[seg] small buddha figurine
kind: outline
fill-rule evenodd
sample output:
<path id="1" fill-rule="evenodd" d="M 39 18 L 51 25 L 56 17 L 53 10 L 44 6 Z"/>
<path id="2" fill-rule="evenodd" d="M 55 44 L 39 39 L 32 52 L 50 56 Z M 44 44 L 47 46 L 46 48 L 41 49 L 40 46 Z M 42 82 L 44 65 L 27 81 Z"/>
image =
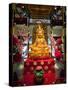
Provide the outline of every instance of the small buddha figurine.
<path id="1" fill-rule="evenodd" d="M 36 31 L 36 38 L 35 42 L 31 45 L 28 47 L 32 50 L 29 52 L 29 56 L 32 57 L 45 57 L 49 56 L 49 49 L 45 39 L 44 32 L 43 28 L 39 25 L 38 26 L 38 27 Z"/>

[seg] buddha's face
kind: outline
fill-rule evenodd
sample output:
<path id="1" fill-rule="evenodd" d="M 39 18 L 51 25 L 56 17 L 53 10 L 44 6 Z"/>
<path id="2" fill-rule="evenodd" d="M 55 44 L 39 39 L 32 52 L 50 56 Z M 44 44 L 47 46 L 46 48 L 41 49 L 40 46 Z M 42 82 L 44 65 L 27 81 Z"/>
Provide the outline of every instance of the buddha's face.
<path id="1" fill-rule="evenodd" d="M 38 38 L 42 38 L 44 34 L 44 31 L 41 27 L 40 25 L 37 29 L 36 34 Z"/>

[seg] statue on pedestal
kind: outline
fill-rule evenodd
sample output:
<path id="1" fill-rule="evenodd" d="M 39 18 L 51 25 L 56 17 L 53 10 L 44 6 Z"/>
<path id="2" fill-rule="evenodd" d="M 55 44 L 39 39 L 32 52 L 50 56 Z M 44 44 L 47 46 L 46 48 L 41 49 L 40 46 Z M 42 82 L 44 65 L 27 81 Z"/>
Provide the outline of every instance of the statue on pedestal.
<path id="1" fill-rule="evenodd" d="M 32 57 L 49 57 L 49 48 L 45 39 L 44 31 L 42 27 L 40 26 L 42 25 L 38 25 L 38 27 L 36 31 L 36 37 L 35 42 L 31 45 L 28 47 L 32 50 L 29 52 L 29 56 Z"/>

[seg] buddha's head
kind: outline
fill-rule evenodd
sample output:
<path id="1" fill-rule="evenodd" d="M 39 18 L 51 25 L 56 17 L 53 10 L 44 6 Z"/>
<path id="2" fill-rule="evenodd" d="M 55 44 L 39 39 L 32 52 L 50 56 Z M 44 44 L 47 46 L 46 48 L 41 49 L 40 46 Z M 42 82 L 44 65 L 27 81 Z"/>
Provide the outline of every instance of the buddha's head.
<path id="1" fill-rule="evenodd" d="M 36 34 L 38 38 L 42 38 L 44 35 L 44 31 L 42 27 L 40 26 L 42 25 L 38 25 L 36 32 Z"/>

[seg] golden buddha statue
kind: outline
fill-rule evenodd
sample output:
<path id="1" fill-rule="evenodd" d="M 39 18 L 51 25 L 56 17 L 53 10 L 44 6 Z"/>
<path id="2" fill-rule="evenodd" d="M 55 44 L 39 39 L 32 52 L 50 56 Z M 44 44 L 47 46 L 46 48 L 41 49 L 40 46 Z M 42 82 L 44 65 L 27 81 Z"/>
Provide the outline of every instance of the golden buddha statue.
<path id="1" fill-rule="evenodd" d="M 35 42 L 31 45 L 28 47 L 32 50 L 29 52 L 29 56 L 32 57 L 45 57 L 49 56 L 49 49 L 45 39 L 43 27 L 42 29 L 41 25 L 38 25 L 38 27 L 36 31 L 36 37 Z"/>

